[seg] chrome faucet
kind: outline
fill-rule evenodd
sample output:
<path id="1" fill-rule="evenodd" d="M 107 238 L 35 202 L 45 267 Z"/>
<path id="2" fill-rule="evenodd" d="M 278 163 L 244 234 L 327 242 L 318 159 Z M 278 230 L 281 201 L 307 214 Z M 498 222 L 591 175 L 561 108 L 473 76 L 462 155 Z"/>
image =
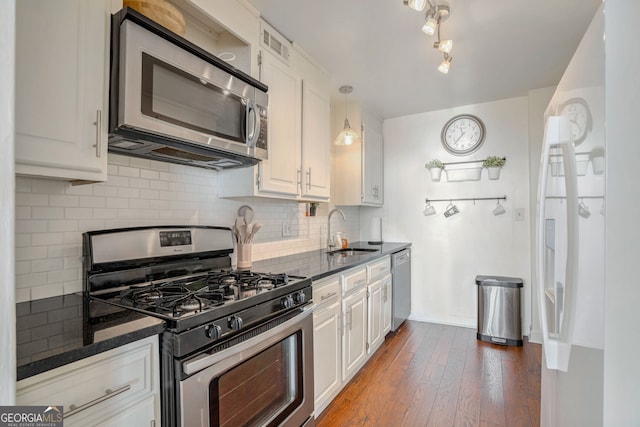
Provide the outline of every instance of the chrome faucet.
<path id="1" fill-rule="evenodd" d="M 346 217 L 344 213 L 341 209 L 337 208 L 333 208 L 329 213 L 328 216 L 327 231 L 328 235 L 327 240 L 327 248 L 330 250 L 334 247 L 336 246 L 336 241 L 335 243 L 331 232 L 331 217 L 333 213 L 338 212 L 342 217 L 343 221 L 346 221 Z"/>

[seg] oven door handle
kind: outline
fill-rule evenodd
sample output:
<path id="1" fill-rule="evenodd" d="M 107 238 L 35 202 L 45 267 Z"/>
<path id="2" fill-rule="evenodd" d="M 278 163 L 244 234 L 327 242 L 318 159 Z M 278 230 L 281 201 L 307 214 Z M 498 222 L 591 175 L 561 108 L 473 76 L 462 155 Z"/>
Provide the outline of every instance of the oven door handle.
<path id="1" fill-rule="evenodd" d="M 225 366 L 220 366 L 221 370 L 224 370 L 255 354 L 272 345 L 281 339 L 280 334 L 312 314 L 316 307 L 315 303 L 301 308 L 302 312 L 298 315 L 271 329 L 265 332 L 236 345 L 235 345 L 224 351 L 209 355 L 205 354 L 183 364 L 183 373 L 190 375 L 223 361 Z M 228 353 L 233 351 L 233 355 Z"/>

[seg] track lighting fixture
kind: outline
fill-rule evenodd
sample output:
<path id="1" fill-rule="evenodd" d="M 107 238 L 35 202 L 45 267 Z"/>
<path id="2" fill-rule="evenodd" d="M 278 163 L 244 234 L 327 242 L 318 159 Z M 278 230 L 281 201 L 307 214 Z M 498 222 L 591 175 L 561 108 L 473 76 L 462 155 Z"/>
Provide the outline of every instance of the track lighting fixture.
<path id="1" fill-rule="evenodd" d="M 420 12 L 425 6 L 426 2 L 429 6 L 425 16 L 425 22 L 421 29 L 427 35 L 431 36 L 437 33 L 437 40 L 432 46 L 443 53 L 444 58 L 437 70 L 444 74 L 448 73 L 451 64 L 452 56 L 450 55 L 453 45 L 453 40 L 449 39 L 441 40 L 440 35 L 441 24 L 447 19 L 450 13 L 450 9 L 448 5 L 444 4 L 435 4 L 430 0 L 403 0 L 403 3 L 412 9 Z"/>
<path id="2" fill-rule="evenodd" d="M 335 139 L 334 144 L 340 146 L 351 145 L 359 139 L 358 133 L 352 129 L 349 123 L 347 116 L 347 95 L 353 91 L 353 87 L 346 85 L 340 87 L 339 90 L 340 93 L 344 94 L 345 100 L 345 118 L 344 127 Z"/>

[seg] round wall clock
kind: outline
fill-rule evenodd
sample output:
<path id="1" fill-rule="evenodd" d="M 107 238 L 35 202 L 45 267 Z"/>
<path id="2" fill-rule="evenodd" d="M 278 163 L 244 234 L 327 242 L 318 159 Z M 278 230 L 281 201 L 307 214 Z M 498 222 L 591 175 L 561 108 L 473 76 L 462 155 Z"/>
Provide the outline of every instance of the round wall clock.
<path id="1" fill-rule="evenodd" d="M 481 119 L 473 115 L 464 114 L 455 116 L 448 121 L 443 127 L 441 135 L 441 140 L 444 147 L 449 153 L 456 155 L 467 155 L 476 151 L 483 144 L 485 137 L 485 126 Z"/>
<path id="2" fill-rule="evenodd" d="M 587 134 L 591 131 L 592 121 L 590 110 L 585 100 L 581 98 L 573 98 L 565 102 L 560 109 L 560 115 L 568 117 L 571 123 L 574 145 L 578 145 L 586 139 Z"/>

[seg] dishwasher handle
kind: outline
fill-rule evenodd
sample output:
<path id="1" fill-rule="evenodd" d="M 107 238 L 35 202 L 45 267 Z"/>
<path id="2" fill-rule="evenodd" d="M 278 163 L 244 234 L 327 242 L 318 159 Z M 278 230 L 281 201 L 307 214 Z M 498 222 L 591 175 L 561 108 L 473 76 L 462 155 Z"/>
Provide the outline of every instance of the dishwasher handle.
<path id="1" fill-rule="evenodd" d="M 392 258 L 393 260 L 393 264 L 396 265 L 402 264 L 406 262 L 410 261 L 410 252 L 407 248 L 405 250 L 395 253 Z"/>

